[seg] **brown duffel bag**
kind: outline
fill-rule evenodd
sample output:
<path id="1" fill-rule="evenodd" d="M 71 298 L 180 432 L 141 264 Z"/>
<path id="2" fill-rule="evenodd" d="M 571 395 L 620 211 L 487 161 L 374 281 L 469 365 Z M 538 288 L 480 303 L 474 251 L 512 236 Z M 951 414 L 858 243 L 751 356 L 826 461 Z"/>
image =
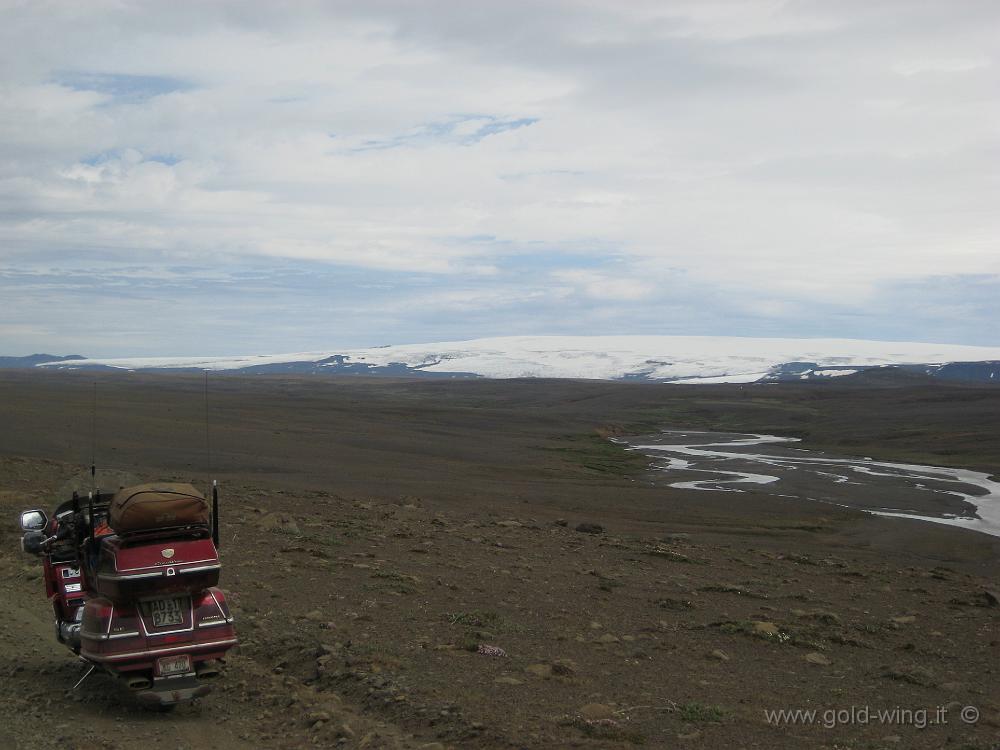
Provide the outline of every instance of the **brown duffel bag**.
<path id="1" fill-rule="evenodd" d="M 121 489 L 113 496 L 109 510 L 109 526 L 119 534 L 190 525 L 207 525 L 209 521 L 209 506 L 205 497 L 189 484 L 145 484 Z"/>

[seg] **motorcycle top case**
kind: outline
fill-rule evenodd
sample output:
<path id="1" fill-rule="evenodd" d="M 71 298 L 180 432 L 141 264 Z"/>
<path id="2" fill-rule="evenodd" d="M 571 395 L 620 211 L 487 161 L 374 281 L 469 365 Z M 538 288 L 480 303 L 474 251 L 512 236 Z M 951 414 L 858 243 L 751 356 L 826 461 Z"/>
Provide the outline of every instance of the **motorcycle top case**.
<path id="1" fill-rule="evenodd" d="M 120 601 L 176 593 L 196 593 L 218 584 L 221 567 L 217 551 L 211 539 L 158 539 L 139 543 L 111 535 L 101 541 L 95 576 L 95 588 L 100 595 L 115 601 Z"/>
<path id="2" fill-rule="evenodd" d="M 189 526 L 207 526 L 209 519 L 209 506 L 205 497 L 189 484 L 145 484 L 120 489 L 111 500 L 108 521 L 111 528 L 119 535 L 167 528 Z"/>

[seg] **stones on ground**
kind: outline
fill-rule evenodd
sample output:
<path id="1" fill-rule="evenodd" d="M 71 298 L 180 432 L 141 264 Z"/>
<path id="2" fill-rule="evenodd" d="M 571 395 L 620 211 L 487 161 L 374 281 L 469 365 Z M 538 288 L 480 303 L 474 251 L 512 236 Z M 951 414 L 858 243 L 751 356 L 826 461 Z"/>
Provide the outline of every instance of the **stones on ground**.
<path id="1" fill-rule="evenodd" d="M 663 536 L 661 539 L 664 543 L 675 543 L 689 540 L 691 536 L 689 533 L 672 533 Z"/>
<path id="2" fill-rule="evenodd" d="M 656 599 L 655 603 L 659 608 L 678 611 L 693 609 L 695 606 L 693 602 L 689 600 L 685 600 L 667 597 L 667 598 Z"/>
<path id="3" fill-rule="evenodd" d="M 693 562 L 691 558 L 687 556 L 663 547 L 658 546 L 647 550 L 646 553 L 651 556 L 662 558 L 676 562 L 685 563 Z"/>
<path id="4" fill-rule="evenodd" d="M 574 528 L 578 532 L 592 534 L 600 534 L 604 532 L 603 526 L 595 523 L 580 523 Z"/>
<path id="5" fill-rule="evenodd" d="M 963 702 L 955 701 L 950 701 L 943 706 L 947 715 L 952 715 L 953 712 L 960 711 L 964 706 Z"/>
<path id="6" fill-rule="evenodd" d="M 532 664 L 525 667 L 525 672 L 539 678 L 546 679 L 551 677 L 553 673 L 552 666 L 548 664 L 539 663 L 535 664 Z"/>
<path id="7" fill-rule="evenodd" d="M 820 610 L 809 611 L 801 609 L 792 609 L 791 614 L 800 618 L 806 618 L 815 620 L 825 625 L 838 625 L 842 624 L 842 619 L 836 613 Z"/>
<path id="8" fill-rule="evenodd" d="M 908 683 L 927 687 L 934 686 L 936 683 L 933 673 L 927 668 L 920 666 L 900 666 L 886 671 L 882 675 L 890 679 Z"/>
<path id="9" fill-rule="evenodd" d="M 1000 591 L 992 590 L 984 590 L 982 594 L 988 605 L 992 607 L 1000 606 Z"/>
<path id="10" fill-rule="evenodd" d="M 595 642 L 605 644 L 617 643 L 621 640 L 616 636 L 610 633 L 605 633 L 598 637 Z"/>
<path id="11" fill-rule="evenodd" d="M 519 522 L 511 519 L 512 520 L 507 520 L 496 522 L 496 526 L 508 528 L 517 528 L 523 525 Z"/>
<path id="12" fill-rule="evenodd" d="M 903 616 L 892 617 L 891 620 L 892 623 L 897 626 L 901 625 L 910 624 L 916 621 L 916 617 L 912 615 L 907 615 Z"/>
<path id="13" fill-rule="evenodd" d="M 729 655 L 725 652 L 719 649 L 715 649 L 708 654 L 709 658 L 724 662 L 730 660 Z"/>
<path id="14" fill-rule="evenodd" d="M 596 703 L 589 703 L 582 706 L 578 709 L 578 713 L 583 719 L 593 721 L 611 719 L 615 716 L 612 708 L 606 704 Z"/>
<path id="15" fill-rule="evenodd" d="M 509 685 L 519 685 L 523 684 L 523 681 L 513 677 L 509 676 L 501 676 L 494 679 L 494 683 L 498 684 Z"/>
<path id="16" fill-rule="evenodd" d="M 258 523 L 261 528 L 268 531 L 283 532 L 297 535 L 301 533 L 299 528 L 294 518 L 288 514 L 282 513 L 267 513 L 259 519 Z"/>
<path id="17" fill-rule="evenodd" d="M 555 660 L 550 664 L 554 675 L 562 677 L 568 677 L 575 674 L 580 670 L 576 662 L 570 659 L 563 658 Z"/>
<path id="18" fill-rule="evenodd" d="M 756 621 L 752 623 L 754 633 L 767 636 L 777 636 L 780 632 L 780 628 L 776 623 L 765 621 Z"/>
<path id="19" fill-rule="evenodd" d="M 821 666 L 828 666 L 832 663 L 830 659 L 822 653 L 816 652 L 807 653 L 804 658 L 809 663 Z"/>

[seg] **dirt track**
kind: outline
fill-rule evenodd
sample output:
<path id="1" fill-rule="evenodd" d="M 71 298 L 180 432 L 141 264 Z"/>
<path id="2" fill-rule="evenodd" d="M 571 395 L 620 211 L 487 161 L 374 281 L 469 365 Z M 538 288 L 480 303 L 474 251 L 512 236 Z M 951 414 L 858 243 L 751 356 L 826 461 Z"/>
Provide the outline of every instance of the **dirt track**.
<path id="1" fill-rule="evenodd" d="M 66 694 L 81 669 L 53 639 L 36 562 L 17 551 L 17 532 L 8 524 L 0 544 L 3 595 L 14 605 L 14 616 L 0 627 L 3 747 L 304 747 L 636 747 L 994 747 L 1000 730 L 998 607 L 993 605 L 1000 544 L 986 536 L 762 496 L 669 490 L 651 484 L 633 461 L 589 438 L 594 428 L 668 408 L 716 409 L 709 403 L 660 404 L 660 391 L 609 384 L 473 384 L 313 383 L 294 381 L 220 382 L 213 406 L 220 419 L 212 453 L 224 486 L 223 585 L 231 594 L 243 644 L 214 695 L 168 717 L 141 712 L 102 678 L 92 678 L 83 692 Z M 85 434 L 87 382 L 64 375 L 39 381 L 0 377 L 5 430 L 0 445 L 0 510 L 7 514 L 49 500 L 80 475 L 80 430 Z M 202 481 L 196 379 L 125 378 L 106 380 L 102 423 L 116 425 L 104 444 L 108 481 L 150 476 Z M 863 707 L 948 708 L 946 726 L 772 726 L 764 709 Z M 793 408 L 797 391 L 787 404 L 754 414 L 762 431 Z M 979 723 L 966 726 L 956 715 L 967 704 L 982 711 Z M 602 534 L 575 531 L 581 521 L 602 525 Z M 505 655 L 476 654 L 479 645 L 497 646 Z M 956 423 L 967 391 L 955 391 Z M 849 396 L 864 411 L 864 395 Z"/>

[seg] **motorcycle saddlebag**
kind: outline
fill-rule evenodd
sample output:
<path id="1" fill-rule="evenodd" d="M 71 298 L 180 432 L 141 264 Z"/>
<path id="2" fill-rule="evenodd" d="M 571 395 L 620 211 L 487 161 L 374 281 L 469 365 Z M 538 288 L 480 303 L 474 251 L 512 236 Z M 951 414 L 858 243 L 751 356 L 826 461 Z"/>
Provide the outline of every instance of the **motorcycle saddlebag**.
<path id="1" fill-rule="evenodd" d="M 145 484 L 121 489 L 113 496 L 109 510 L 109 525 L 119 535 L 166 528 L 209 524 L 209 506 L 204 496 L 189 484 Z"/>

